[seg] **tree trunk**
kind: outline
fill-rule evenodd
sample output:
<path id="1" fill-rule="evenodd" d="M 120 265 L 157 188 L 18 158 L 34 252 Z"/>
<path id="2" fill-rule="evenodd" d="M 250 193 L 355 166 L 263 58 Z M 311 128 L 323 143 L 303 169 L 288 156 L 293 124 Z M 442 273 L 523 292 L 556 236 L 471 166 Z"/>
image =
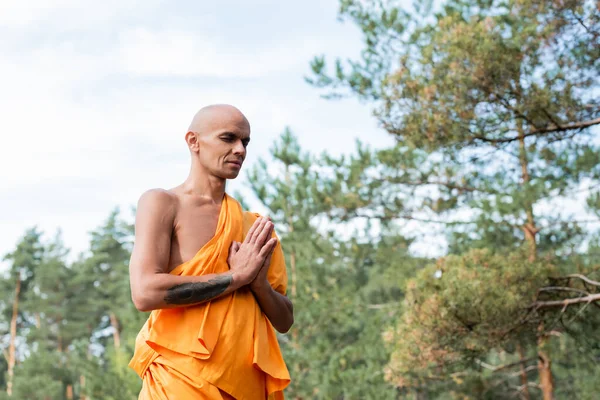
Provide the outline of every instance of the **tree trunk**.
<path id="1" fill-rule="evenodd" d="M 553 378 L 551 370 L 551 361 L 547 354 L 542 350 L 538 350 L 538 368 L 540 379 L 540 385 L 543 395 L 543 400 L 554 400 L 553 392 L 554 386 Z"/>
<path id="2" fill-rule="evenodd" d="M 85 391 L 86 383 L 86 379 L 85 375 L 81 374 L 79 378 L 80 386 L 79 394 L 80 400 L 89 400 L 89 398 L 86 393 Z M 91 348 L 88 342 L 86 357 L 88 361 L 91 360 L 92 355 L 91 354 Z M 89 336 L 91 336 L 91 334 L 92 330 L 88 327 L 89 331 Z"/>
<path id="3" fill-rule="evenodd" d="M 12 397 L 12 390 L 14 374 L 14 368 L 16 361 L 16 347 L 17 321 L 18 313 L 19 299 L 21 288 L 21 283 L 20 276 L 17 272 L 15 291 L 10 328 L 10 335 L 9 350 L 7 378 L 7 394 Z"/>
<path id="4" fill-rule="evenodd" d="M 524 232 L 526 241 L 530 249 L 529 261 L 533 262 L 536 258 L 537 249 L 536 240 L 536 236 L 539 230 L 535 225 L 532 202 L 526 202 L 525 210 L 527 221 L 522 228 Z M 519 156 L 522 172 L 522 180 L 523 186 L 527 185 L 530 180 L 528 169 L 528 162 L 525 144 L 525 139 L 522 132 L 522 129 L 518 129 L 521 136 L 519 140 Z"/>
<path id="5" fill-rule="evenodd" d="M 518 352 L 521 363 L 520 364 L 520 370 L 521 384 L 523 387 L 523 398 L 526 400 L 530 400 L 530 395 L 528 385 L 528 380 L 525 363 L 523 362 L 525 359 L 525 355 L 522 347 L 521 344 L 518 344 L 517 347 Z"/>
<path id="6" fill-rule="evenodd" d="M 540 358 L 538 369 L 540 370 L 540 384 L 543 394 L 543 400 L 554 400 L 553 391 L 553 380 L 551 371 L 550 366 L 550 360 L 548 359 L 544 361 Z M 539 353 L 541 358 L 543 353 Z"/>
<path id="7" fill-rule="evenodd" d="M 551 360 L 546 350 L 547 337 L 544 333 L 544 326 L 542 322 L 538 328 L 539 337 L 538 338 L 538 371 L 540 379 L 540 386 L 543 396 L 543 400 L 553 400 L 554 398 L 553 394 L 554 388 L 554 384 L 551 369 Z"/>
<path id="8" fill-rule="evenodd" d="M 115 348 L 120 351 L 120 329 L 118 320 L 116 316 L 113 312 L 110 312 L 109 314 L 111 325 L 113 329 L 113 336 Z"/>
<path id="9" fill-rule="evenodd" d="M 538 353 L 539 360 L 538 365 L 538 372 L 544 400 L 553 400 L 553 395 L 554 387 L 551 369 L 551 361 L 549 356 L 544 350 L 545 341 L 546 341 L 543 331 L 543 324 L 539 326 Z M 534 262 L 537 257 L 537 253 L 536 236 L 539 230 L 535 225 L 535 221 L 533 211 L 533 202 L 527 201 L 525 208 L 527 220 L 523 227 L 525 235 L 526 241 L 529 247 L 529 261 Z M 528 169 L 528 161 L 524 133 L 521 125 L 518 125 L 519 137 L 519 156 L 522 173 L 522 180 L 523 186 L 527 185 L 530 180 Z"/>
<path id="10" fill-rule="evenodd" d="M 68 384 L 67 387 L 66 394 L 66 398 L 69 400 L 73 400 L 73 388 L 72 384 Z"/>
<path id="11" fill-rule="evenodd" d="M 80 387 L 79 394 L 80 392 L 80 400 L 89 400 L 89 399 L 85 393 L 86 379 L 84 375 L 80 375 L 79 379 Z"/>

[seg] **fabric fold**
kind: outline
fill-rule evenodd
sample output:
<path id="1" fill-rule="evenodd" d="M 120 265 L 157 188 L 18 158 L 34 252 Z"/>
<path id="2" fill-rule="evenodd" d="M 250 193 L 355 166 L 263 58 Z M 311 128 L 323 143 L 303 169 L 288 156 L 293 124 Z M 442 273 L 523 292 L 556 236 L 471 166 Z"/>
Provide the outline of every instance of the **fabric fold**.
<path id="1" fill-rule="evenodd" d="M 275 399 L 283 398 L 282 390 L 289 384 L 290 378 L 277 341 L 275 330 L 264 315 L 250 290 L 244 287 L 233 293 L 199 305 L 169 309 L 154 310 L 137 337 L 135 353 L 129 365 L 142 379 L 158 356 L 162 356 L 174 368 L 185 372 L 186 376 L 196 376 L 239 399 L 256 399 L 258 392 Z M 259 215 L 242 211 L 241 205 L 226 194 L 223 200 L 215 234 L 207 244 L 200 249 L 192 259 L 176 267 L 170 274 L 185 276 L 194 276 L 226 272 L 229 268 L 227 260 L 230 245 L 234 240 L 242 243 L 247 232 Z M 273 253 L 267 277 L 273 289 L 285 295 L 287 285 L 287 275 L 281 247 L 279 243 Z"/>

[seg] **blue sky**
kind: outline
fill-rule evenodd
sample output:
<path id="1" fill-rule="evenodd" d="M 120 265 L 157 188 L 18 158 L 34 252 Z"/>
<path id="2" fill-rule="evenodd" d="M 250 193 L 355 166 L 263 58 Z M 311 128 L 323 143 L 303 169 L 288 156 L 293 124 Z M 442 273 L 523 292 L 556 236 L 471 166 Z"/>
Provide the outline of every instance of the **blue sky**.
<path id="1" fill-rule="evenodd" d="M 354 25 L 337 21 L 337 0 L 296 2 L 264 1 L 177 2 L 120 0 L 96 1 L 56 0 L 5 1 L 0 6 L 0 101 L 2 106 L 0 160 L 0 255 L 10 251 L 26 228 L 36 225 L 50 236 L 60 227 L 66 244 L 76 254 L 88 248 L 88 232 L 98 226 L 116 205 L 127 211 L 145 189 L 156 187 L 168 188 L 178 184 L 188 175 L 189 157 L 182 137 L 195 111 L 204 105 L 223 102 L 237 105 L 248 117 L 252 125 L 252 142 L 245 167 L 268 154 L 268 148 L 286 126 L 291 126 L 305 149 L 318 153 L 325 149 L 335 154 L 353 151 L 356 137 L 375 147 L 390 145 L 393 139 L 377 127 L 368 107 L 355 100 L 329 101 L 319 98 L 320 92 L 304 82 L 312 56 L 322 53 L 353 58 L 361 50 L 361 37 Z M 231 191 L 244 186 L 244 174 L 227 188 Z"/>

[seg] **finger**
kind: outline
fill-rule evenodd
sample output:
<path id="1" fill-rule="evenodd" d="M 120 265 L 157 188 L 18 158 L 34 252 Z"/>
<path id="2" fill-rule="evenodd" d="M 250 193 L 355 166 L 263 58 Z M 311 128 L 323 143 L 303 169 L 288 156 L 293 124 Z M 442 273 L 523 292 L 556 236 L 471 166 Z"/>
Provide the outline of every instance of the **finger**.
<path id="1" fill-rule="evenodd" d="M 267 268 L 270 266 L 272 257 L 275 247 L 274 245 L 273 247 L 268 253 L 263 264 L 263 268 Z"/>
<path id="2" fill-rule="evenodd" d="M 262 217 L 258 217 L 255 221 L 247 234 L 245 242 L 248 243 L 252 243 L 256 240 L 256 236 L 260 231 L 261 226 L 264 222 Z"/>
<path id="3" fill-rule="evenodd" d="M 269 256 L 268 255 L 263 263 L 263 264 L 259 273 L 266 274 L 267 274 L 270 267 L 271 261 L 271 257 Z"/>
<path id="4" fill-rule="evenodd" d="M 277 243 L 277 239 L 275 238 L 271 238 L 262 248 L 259 254 L 260 254 L 261 257 L 266 257 L 271 253 L 272 253 Z"/>
<path id="5" fill-rule="evenodd" d="M 244 238 L 244 243 L 250 243 L 251 238 L 252 240 L 253 235 L 257 228 L 260 222 L 260 218 L 257 218 L 247 233 L 245 239 Z"/>
<path id="6" fill-rule="evenodd" d="M 269 224 L 270 224 L 266 218 L 265 218 L 263 224 L 255 231 L 254 240 L 254 244 L 262 247 L 264 245 L 267 232 L 269 228 Z"/>
<path id="7" fill-rule="evenodd" d="M 266 219 L 265 218 L 265 223 L 256 240 L 256 244 L 263 246 L 268 237 L 269 237 L 272 230 L 273 224 Z"/>
<path id="8" fill-rule="evenodd" d="M 234 245 L 236 253 L 237 252 L 237 250 L 238 252 L 241 247 L 241 243 L 236 241 L 234 241 L 233 243 Z"/>
<path id="9" fill-rule="evenodd" d="M 269 237 L 271 237 L 272 233 L 273 235 L 274 229 L 274 224 L 269 218 L 269 220 L 271 223 L 271 228 L 269 233 Z"/>
<path id="10" fill-rule="evenodd" d="M 267 219 L 261 217 L 255 222 L 256 226 L 256 227 L 252 233 L 252 235 L 250 238 L 249 243 L 256 243 L 258 240 L 260 234 L 263 230 L 266 223 L 268 222 Z"/>
<path id="11" fill-rule="evenodd" d="M 270 257 L 273 253 L 278 243 L 278 240 L 276 238 L 272 238 L 272 243 L 268 256 Z"/>
<path id="12" fill-rule="evenodd" d="M 273 223 L 267 237 L 270 239 L 270 238 L 274 238 L 277 239 L 276 235 L 274 235 L 275 231 L 274 228 L 274 224 Z"/>

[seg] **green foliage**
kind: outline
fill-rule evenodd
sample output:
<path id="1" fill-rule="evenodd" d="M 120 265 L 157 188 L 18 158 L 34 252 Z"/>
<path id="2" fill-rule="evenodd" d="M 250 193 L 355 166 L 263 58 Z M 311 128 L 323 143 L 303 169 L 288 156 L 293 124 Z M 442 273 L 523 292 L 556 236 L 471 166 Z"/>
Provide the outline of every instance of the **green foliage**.
<path id="1" fill-rule="evenodd" d="M 350 226 L 329 221 L 326 217 L 335 212 L 342 199 L 334 197 L 342 193 L 337 189 L 360 182 L 359 169 L 349 170 L 341 169 L 302 151 L 290 129 L 286 130 L 272 148 L 272 162 L 260 160 L 248 176 L 253 192 L 269 210 L 275 222 L 285 252 L 289 278 L 288 293 L 294 304 L 295 314 L 295 325 L 289 333 L 280 337 L 284 355 L 292 376 L 292 383 L 285 395 L 291 398 L 354 398 L 375 399 L 396 398 L 395 389 L 383 380 L 383 367 L 388 362 L 389 352 L 383 342 L 381 327 L 390 325 L 395 320 L 404 282 L 423 264 L 423 260 L 415 259 L 408 254 L 409 241 L 391 230 L 378 237 L 365 236 L 358 230 L 348 235 Z M 324 160 L 332 160 L 328 155 L 324 155 Z"/>
<path id="2" fill-rule="evenodd" d="M 8 296 L 2 299 L 2 311 L 10 322 L 16 277 L 21 277 L 21 286 L 16 344 L 17 364 L 14 372 L 13 399 L 66 399 L 69 393 L 76 397 L 85 394 L 91 399 L 135 399 L 140 389 L 140 380 L 127 366 L 133 347 L 134 338 L 142 324 L 145 314 L 137 312 L 130 301 L 128 271 L 130 253 L 131 227 L 119 218 L 118 211 L 113 211 L 104 225 L 91 234 L 90 255 L 82 255 L 70 265 L 66 259 L 69 252 L 64 246 L 59 232 L 52 240 L 44 243 L 40 232 L 35 229 L 28 230 L 13 252 L 6 256 L 11 266 L 8 277 L 1 282 Z M 119 348 L 115 348 L 114 339 L 117 335 L 121 337 Z M 3 332 L 4 342 L 8 342 L 9 335 L 7 330 Z M 7 387 L 3 378 L 2 387 Z M 115 318 L 111 320 L 111 312 Z"/>
<path id="3" fill-rule="evenodd" d="M 45 400 L 48 399 L 59 399 L 64 398 L 64 389 L 63 382 L 68 381 L 70 377 L 68 371 L 58 368 L 62 361 L 59 353 L 42 350 L 34 353 L 15 369 L 15 375 L 13 398 L 20 399 Z"/>
<path id="4" fill-rule="evenodd" d="M 327 96 L 354 95 L 370 104 L 380 125 L 399 140 L 392 149 L 372 151 L 359 145 L 354 157 L 325 160 L 337 171 L 322 184 L 322 197 L 332 199 L 328 216 L 339 222 L 358 218 L 378 221 L 384 226 L 404 226 L 415 221 L 446 235 L 450 255 L 422 272 L 409 286 L 407 303 L 397 327 L 388 332 L 388 339 L 395 347 L 386 378 L 414 396 L 429 395 L 439 398 L 501 398 L 520 395 L 537 396 L 538 392 L 523 383 L 535 379 L 535 364 L 519 375 L 517 361 L 540 350 L 556 356 L 556 392 L 571 398 L 588 395 L 584 386 L 574 387 L 570 378 L 582 363 L 563 369 L 555 338 L 557 334 L 573 348 L 594 333 L 596 310 L 586 302 L 560 308 L 561 300 L 596 295 L 600 286 L 572 276 L 577 274 L 589 277 L 595 275 L 593 230 L 598 219 L 581 218 L 563 205 L 574 198 L 586 198 L 588 210 L 598 215 L 597 181 L 600 177 L 600 149 L 595 125 L 600 124 L 599 104 L 597 99 L 600 39 L 600 13 L 593 1 L 542 2 L 533 0 L 484 1 L 413 1 L 410 7 L 395 1 L 366 1 L 340 0 L 340 16 L 356 24 L 364 35 L 364 48 L 358 60 L 336 61 L 331 69 L 324 55 L 314 58 L 309 84 L 330 90 Z M 531 304 L 549 302 L 530 316 Z M 547 399 L 554 388 L 547 385 L 542 388 Z M 512 366 L 495 371 L 498 362 Z M 433 277 L 440 267 L 441 279 Z"/>
<path id="5" fill-rule="evenodd" d="M 450 255 L 425 268 L 407 285 L 406 310 L 398 327 L 388 333 L 389 340 L 395 343 L 396 348 L 389 370 L 399 386 L 410 386 L 410 378 L 417 370 L 422 375 L 425 371 L 424 379 L 439 377 L 441 367 L 462 368 L 461 363 L 470 362 L 476 357 L 484 356 L 492 348 L 504 348 L 519 342 L 526 344 L 535 343 L 536 337 L 534 333 L 541 320 L 534 307 L 537 290 L 546 283 L 555 270 L 549 260 L 540 260 L 532 263 L 527 260 L 527 252 L 523 250 L 508 254 L 494 254 L 484 249 L 477 249 L 460 256 Z"/>
<path id="6" fill-rule="evenodd" d="M 313 76 L 307 81 L 318 87 L 329 87 L 339 94 L 339 88 L 348 88 L 351 93 L 375 103 L 377 118 L 390 133 L 415 146 L 468 145 L 491 140 L 501 140 L 515 136 L 519 123 L 527 123 L 532 135 L 549 135 L 552 140 L 570 136 L 569 130 L 557 128 L 598 118 L 598 100 L 588 96 L 586 91 L 596 86 L 600 43 L 599 11 L 592 1 L 545 2 L 534 0 L 487 1 L 447 1 L 432 7 L 430 1 L 412 1 L 412 7 L 403 6 L 397 1 L 367 1 L 341 0 L 340 15 L 354 22 L 363 32 L 365 47 L 360 58 L 346 63 L 336 60 L 334 71 L 329 71 L 324 56 L 316 57 L 312 64 Z"/>

